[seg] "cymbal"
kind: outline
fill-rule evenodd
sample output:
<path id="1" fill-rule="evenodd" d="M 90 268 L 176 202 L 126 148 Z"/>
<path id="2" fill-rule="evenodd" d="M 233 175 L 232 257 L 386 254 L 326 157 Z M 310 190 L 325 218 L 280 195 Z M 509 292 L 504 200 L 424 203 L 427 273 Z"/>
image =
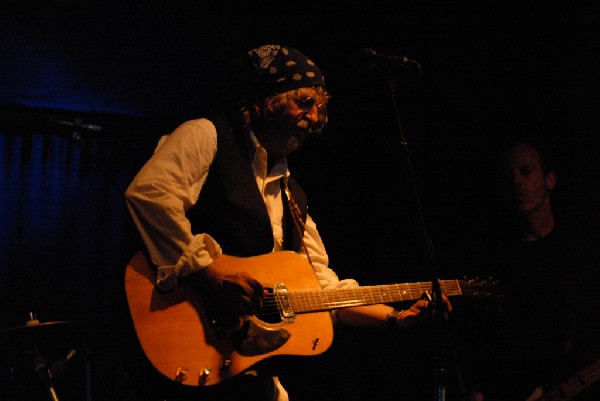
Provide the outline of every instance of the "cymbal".
<path id="1" fill-rule="evenodd" d="M 86 339 L 90 327 L 88 323 L 84 321 L 55 321 L 40 323 L 36 321 L 30 321 L 26 325 L 0 330 L 0 355 L 9 357 L 20 358 L 25 354 L 31 353 L 33 351 L 60 357 L 66 350 L 83 344 Z"/>
<path id="2" fill-rule="evenodd" d="M 50 321 L 52 322 L 37 323 L 33 323 L 15 327 L 0 330 L 0 340 L 5 336 L 17 334 L 23 334 L 27 332 L 31 334 L 48 334 L 54 331 L 72 329 L 81 329 L 77 326 L 87 325 L 87 323 L 83 321 Z"/>

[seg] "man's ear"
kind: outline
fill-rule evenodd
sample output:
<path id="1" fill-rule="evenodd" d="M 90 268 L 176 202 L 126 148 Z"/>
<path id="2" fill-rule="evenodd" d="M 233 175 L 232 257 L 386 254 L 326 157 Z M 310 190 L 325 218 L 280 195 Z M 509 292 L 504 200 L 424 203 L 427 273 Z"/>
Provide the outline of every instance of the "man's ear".
<path id="1" fill-rule="evenodd" d="M 549 190 L 553 190 L 555 187 L 557 183 L 557 179 L 556 174 L 554 171 L 550 171 L 546 176 L 545 178 L 546 184 L 546 188 Z"/>

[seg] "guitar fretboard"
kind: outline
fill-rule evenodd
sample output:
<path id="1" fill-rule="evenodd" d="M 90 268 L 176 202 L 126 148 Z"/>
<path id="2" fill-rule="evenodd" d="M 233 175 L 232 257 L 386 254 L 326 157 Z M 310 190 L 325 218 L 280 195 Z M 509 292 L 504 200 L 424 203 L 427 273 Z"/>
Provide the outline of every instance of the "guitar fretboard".
<path id="1" fill-rule="evenodd" d="M 343 289 L 307 290 L 290 292 L 288 295 L 293 309 L 295 313 L 300 313 L 321 311 L 354 306 L 367 305 L 415 300 L 420 299 L 426 291 L 430 291 L 432 287 L 431 282 L 416 282 L 414 283 L 409 283 L 369 286 Z M 442 292 L 448 296 L 458 295 L 462 295 L 460 284 L 460 280 L 441 280 L 440 285 Z"/>

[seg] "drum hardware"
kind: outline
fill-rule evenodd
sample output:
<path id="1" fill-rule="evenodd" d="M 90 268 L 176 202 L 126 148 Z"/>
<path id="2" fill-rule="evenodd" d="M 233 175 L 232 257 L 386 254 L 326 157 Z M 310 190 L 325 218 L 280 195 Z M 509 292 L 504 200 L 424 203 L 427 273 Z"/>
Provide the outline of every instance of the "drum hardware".
<path id="1" fill-rule="evenodd" d="M 15 388 L 14 384 L 16 365 L 30 366 L 41 382 L 50 401 L 61 401 L 54 380 L 59 378 L 68 370 L 69 366 L 75 357 L 80 354 L 82 349 L 78 343 L 85 332 L 88 328 L 86 322 L 72 321 L 64 321 L 40 322 L 35 313 L 30 312 L 24 325 L 0 330 L 0 341 L 1 359 L 15 364 L 10 367 L 9 388 Z M 86 400 L 91 401 L 89 361 L 85 357 Z M 55 358 L 58 352 L 60 356 L 54 361 L 49 364 L 50 354 Z"/>

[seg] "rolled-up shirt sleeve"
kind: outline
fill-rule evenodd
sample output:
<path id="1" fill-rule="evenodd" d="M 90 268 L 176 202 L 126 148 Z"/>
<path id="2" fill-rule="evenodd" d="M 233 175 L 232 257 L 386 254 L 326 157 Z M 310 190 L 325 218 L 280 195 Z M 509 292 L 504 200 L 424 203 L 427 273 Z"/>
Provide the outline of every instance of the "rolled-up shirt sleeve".
<path id="1" fill-rule="evenodd" d="M 157 284 L 161 289 L 168 290 L 177 284 L 177 278 L 186 276 L 211 264 L 214 258 L 221 253 L 221 248 L 209 234 L 193 234 L 186 213 L 197 201 L 217 149 L 216 138 L 216 129 L 208 119 L 198 119 L 184 123 L 169 135 L 162 138 L 152 156 L 131 182 L 125 193 L 126 202 L 133 220 L 145 244 L 153 264 L 158 267 Z"/>

